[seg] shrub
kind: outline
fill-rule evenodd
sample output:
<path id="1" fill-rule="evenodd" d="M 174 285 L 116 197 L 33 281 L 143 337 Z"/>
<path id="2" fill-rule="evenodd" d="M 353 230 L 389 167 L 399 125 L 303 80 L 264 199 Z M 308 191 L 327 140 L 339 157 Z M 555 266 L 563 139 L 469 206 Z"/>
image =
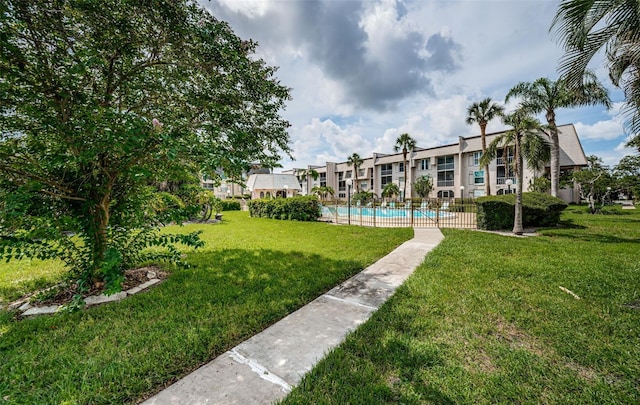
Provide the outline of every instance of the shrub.
<path id="1" fill-rule="evenodd" d="M 239 201 L 235 200 L 222 200 L 222 211 L 240 211 L 241 209 L 241 205 Z"/>
<path id="2" fill-rule="evenodd" d="M 505 230 L 513 227 L 514 217 L 515 194 L 500 196 L 493 196 L 481 197 L 476 200 L 477 206 L 477 220 L 478 228 L 489 230 Z M 546 194 L 530 192 L 532 193 L 523 193 L 523 226 L 546 227 L 555 226 L 559 222 L 561 212 L 568 206 L 565 202 L 559 199 Z"/>
<path id="3" fill-rule="evenodd" d="M 321 210 L 317 196 L 298 196 L 290 198 L 264 199 L 250 200 L 248 204 L 250 216 L 255 217 L 260 217 L 284 220 L 309 221 L 316 221 L 321 215 Z"/>

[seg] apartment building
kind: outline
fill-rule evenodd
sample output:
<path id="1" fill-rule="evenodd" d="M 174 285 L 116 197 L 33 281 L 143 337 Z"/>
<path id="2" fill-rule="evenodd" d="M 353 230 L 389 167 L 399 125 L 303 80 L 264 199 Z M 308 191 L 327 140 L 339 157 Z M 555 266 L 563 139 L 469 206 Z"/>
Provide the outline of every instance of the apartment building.
<path id="1" fill-rule="evenodd" d="M 396 183 L 402 192 L 404 185 L 405 169 L 407 172 L 406 197 L 415 196 L 411 185 L 422 176 L 430 176 L 433 180 L 434 188 L 429 197 L 451 198 L 484 196 L 486 176 L 483 168 L 479 163 L 482 154 L 480 135 L 472 137 L 460 137 L 458 143 L 430 148 L 416 148 L 408 153 L 406 169 L 402 153 L 386 154 L 376 153 L 371 157 L 363 159 L 363 164 L 356 170 L 345 162 L 338 163 L 327 162 L 325 166 L 309 166 L 319 174 L 317 180 L 308 175 L 304 180 L 298 175 L 301 184 L 302 194 L 309 194 L 314 186 L 328 186 L 334 188 L 336 198 L 347 199 L 347 179 L 352 181 L 352 191 L 368 191 L 380 196 L 385 185 L 390 182 Z M 560 160 L 561 172 L 579 170 L 587 165 L 585 154 L 573 124 L 558 126 L 560 145 Z M 489 164 L 489 177 L 492 195 L 499 195 L 515 191 L 517 179 L 511 165 L 514 152 L 508 148 L 507 153 L 502 153 Z M 569 187 L 560 191 L 560 197 L 567 202 L 579 202 L 579 192 Z M 544 174 L 544 172 L 537 173 L 527 168 L 525 163 L 523 190 L 527 190 L 531 180 Z M 503 132 L 497 132 L 486 135 L 488 145 Z M 297 174 L 299 170 L 287 171 L 292 174 Z"/>

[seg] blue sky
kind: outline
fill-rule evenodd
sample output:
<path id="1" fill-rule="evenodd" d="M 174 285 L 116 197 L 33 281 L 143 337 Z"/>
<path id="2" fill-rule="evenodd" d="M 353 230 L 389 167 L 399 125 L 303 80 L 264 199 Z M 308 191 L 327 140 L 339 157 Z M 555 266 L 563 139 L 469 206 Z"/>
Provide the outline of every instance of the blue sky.
<path id="1" fill-rule="evenodd" d="M 459 136 L 479 135 L 479 127 L 465 125 L 466 110 L 469 105 L 486 97 L 502 103 L 508 90 L 520 81 L 532 81 L 540 77 L 557 78 L 556 70 L 562 51 L 548 31 L 558 4 L 556 0 L 438 0 L 199 0 L 217 18 L 228 22 L 240 37 L 259 42 L 257 55 L 271 65 L 280 66 L 277 75 L 282 84 L 292 88 L 292 98 L 282 115 L 291 122 L 290 135 L 295 162 L 287 159 L 281 162 L 284 169 L 344 161 L 354 152 L 369 158 L 373 152 L 391 153 L 396 137 L 407 131 L 421 148 L 456 143 Z M 623 146 L 626 139 L 618 112 L 624 99 L 621 91 L 612 86 L 602 60 L 598 58 L 591 67 L 609 90 L 615 108 L 607 112 L 602 106 L 557 111 L 557 124 L 574 123 L 586 154 L 602 157 L 607 165 L 615 165 L 622 156 L 635 152 Z M 498 120 L 489 123 L 488 132 L 500 131 L 505 128 Z M 515 101 L 505 107 L 513 110 Z"/>

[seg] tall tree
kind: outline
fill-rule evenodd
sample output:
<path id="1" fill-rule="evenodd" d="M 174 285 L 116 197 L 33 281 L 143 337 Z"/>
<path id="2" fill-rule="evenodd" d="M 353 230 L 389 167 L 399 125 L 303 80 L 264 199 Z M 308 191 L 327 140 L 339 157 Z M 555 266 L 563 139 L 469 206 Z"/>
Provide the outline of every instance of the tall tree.
<path id="1" fill-rule="evenodd" d="M 466 122 L 469 125 L 476 123 L 479 125 L 481 133 L 481 144 L 483 156 L 486 152 L 486 128 L 489 122 L 495 118 L 502 116 L 504 113 L 504 107 L 496 103 L 492 102 L 491 98 L 485 98 L 484 100 L 474 103 L 468 107 Z M 491 195 L 491 190 L 489 170 L 488 164 L 484 166 L 483 165 L 485 186 L 485 195 Z"/>
<path id="2" fill-rule="evenodd" d="M 287 123 L 279 114 L 290 94 L 274 76 L 275 69 L 252 55 L 257 44 L 239 39 L 227 24 L 219 21 L 191 0 L 140 1 L 136 0 L 47 0 L 35 1 L 5 0 L 0 7 L 0 193 L 11 197 L 0 204 L 0 245 L 19 244 L 20 249 L 1 249 L 0 255 L 63 256 L 81 273 L 84 281 L 99 277 L 109 249 L 114 255 L 125 254 L 126 245 L 140 248 L 140 231 L 153 229 L 152 193 L 148 187 L 163 180 L 180 180 L 203 172 L 213 179 L 221 168 L 228 177 L 238 177 L 249 162 L 258 161 L 268 164 L 278 161 L 282 153 L 289 154 Z M 77 236 L 70 239 L 68 230 Z"/>
<path id="3" fill-rule="evenodd" d="M 360 155 L 356 153 L 353 153 L 352 155 L 348 157 L 347 162 L 347 166 L 349 167 L 353 167 L 354 169 L 355 185 L 355 190 L 357 194 L 359 192 L 358 171 L 360 167 L 363 163 L 364 162 Z"/>
<path id="4" fill-rule="evenodd" d="M 515 149 L 513 162 L 516 175 L 516 196 L 513 233 L 519 235 L 523 233 L 522 202 L 523 183 L 524 179 L 523 173 L 524 161 L 531 169 L 541 169 L 550 158 L 550 146 L 542 132 L 542 127 L 539 121 L 529 115 L 529 111 L 520 108 L 514 112 L 503 117 L 503 122 L 512 128 L 495 138 L 489 146 L 486 153 L 481 159 L 481 163 L 485 164 L 496 157 L 499 148 L 505 149 L 511 146 Z"/>
<path id="5" fill-rule="evenodd" d="M 637 0 L 563 0 L 559 6 L 550 29 L 566 51 L 560 62 L 559 70 L 561 75 L 567 82 L 568 86 L 580 90 L 583 86 L 583 75 L 594 56 L 604 49 L 607 60 L 607 66 L 612 84 L 623 89 L 627 103 L 623 111 L 627 116 L 625 124 L 628 131 L 632 135 L 630 145 L 640 146 L 640 62 L 640 8 Z"/>
<path id="6" fill-rule="evenodd" d="M 308 179 L 311 178 L 316 181 L 319 177 L 319 173 L 314 169 L 310 167 L 306 169 L 296 169 L 295 172 L 301 182 L 307 182 L 307 190 L 309 189 L 308 184 Z"/>
<path id="7" fill-rule="evenodd" d="M 402 150 L 403 155 L 404 175 L 403 194 L 403 198 L 406 198 L 406 194 L 407 174 L 408 171 L 407 156 L 409 150 L 413 150 L 416 146 L 416 140 L 407 133 L 402 133 L 396 140 L 394 147 L 395 152 Z"/>
<path id="8" fill-rule="evenodd" d="M 611 103 L 607 91 L 597 80 L 593 73 L 586 72 L 582 83 L 582 87 L 580 91 L 570 88 L 562 78 L 555 81 L 546 78 L 540 78 L 533 82 L 520 82 L 507 93 L 505 102 L 516 96 L 522 97 L 522 107 L 535 114 L 544 112 L 547 121 L 551 145 L 550 175 L 551 179 L 551 195 L 557 197 L 559 192 L 560 162 L 560 153 L 559 138 L 556 120 L 556 109 L 561 108 L 568 108 L 589 105 L 601 104 L 610 109 Z"/>

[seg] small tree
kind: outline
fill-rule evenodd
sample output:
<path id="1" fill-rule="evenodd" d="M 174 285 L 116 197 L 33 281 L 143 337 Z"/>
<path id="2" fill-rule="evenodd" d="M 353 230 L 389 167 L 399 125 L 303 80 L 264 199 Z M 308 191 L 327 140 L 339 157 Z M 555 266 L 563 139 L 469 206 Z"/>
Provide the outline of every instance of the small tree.
<path id="1" fill-rule="evenodd" d="M 26 1 L 6 0 L 0 8 L 0 195 L 6 196 L 0 204 L 0 256 L 10 259 L 24 256 L 62 258 L 84 284 L 105 277 L 103 269 L 107 254 L 122 258 L 122 265 L 108 267 L 122 273 L 127 258 L 137 257 L 146 244 L 160 244 L 167 247 L 170 257 L 181 257 L 170 241 L 198 244 L 196 235 L 170 237 L 156 232 L 157 214 L 154 210 L 155 185 L 165 180 L 182 181 L 202 172 L 215 179 L 222 168 L 228 178 L 238 178 L 249 161 L 262 161 L 266 166 L 279 161 L 281 152 L 289 153 L 287 128 L 290 124 L 279 115 L 290 92 L 274 78 L 274 69 L 252 55 L 257 44 L 239 39 L 227 24 L 215 19 L 195 2 L 183 0 L 146 2 L 106 0 L 102 1 L 57 0 Z"/>
<path id="2" fill-rule="evenodd" d="M 401 193 L 400 192 L 398 185 L 392 182 L 390 182 L 385 185 L 382 192 L 382 196 L 385 197 L 390 197 L 397 196 Z"/>
<path id="3" fill-rule="evenodd" d="M 592 155 L 587 158 L 588 165 L 586 169 L 573 172 L 573 179 L 579 186 L 581 198 L 587 202 L 589 211 L 592 215 L 598 212 L 599 208 L 596 204 L 603 196 L 607 194 L 607 188 L 611 183 L 608 167 L 604 166 L 601 158 Z"/>
<path id="4" fill-rule="evenodd" d="M 613 172 L 617 189 L 627 194 L 631 198 L 637 199 L 640 194 L 640 155 L 628 155 L 623 157 L 615 167 Z"/>
<path id="5" fill-rule="evenodd" d="M 416 194 L 422 198 L 427 198 L 429 194 L 433 189 L 433 179 L 429 176 L 420 176 L 413 185 L 413 189 L 415 190 Z"/>

